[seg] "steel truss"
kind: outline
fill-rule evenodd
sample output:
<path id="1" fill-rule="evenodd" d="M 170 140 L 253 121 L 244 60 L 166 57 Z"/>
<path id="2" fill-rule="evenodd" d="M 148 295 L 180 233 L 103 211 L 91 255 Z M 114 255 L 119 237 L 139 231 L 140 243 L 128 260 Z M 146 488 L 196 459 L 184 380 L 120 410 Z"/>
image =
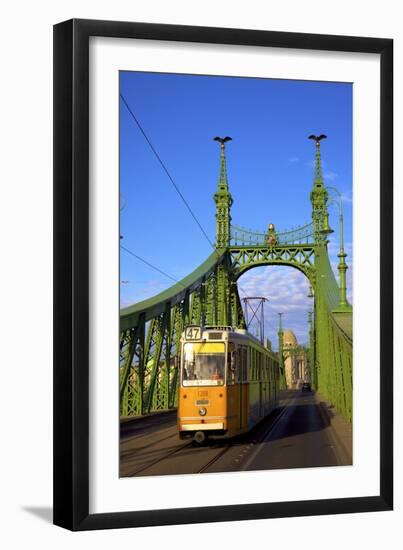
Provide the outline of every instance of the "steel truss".
<path id="1" fill-rule="evenodd" d="M 269 265 L 282 265 L 294 267 L 303 272 L 308 278 L 313 285 L 315 273 L 314 262 L 315 247 L 311 245 L 286 245 L 288 246 L 259 247 L 261 246 L 239 247 L 230 247 L 229 251 L 231 259 L 231 267 L 238 278 L 241 275 L 247 270 L 253 267 Z"/>

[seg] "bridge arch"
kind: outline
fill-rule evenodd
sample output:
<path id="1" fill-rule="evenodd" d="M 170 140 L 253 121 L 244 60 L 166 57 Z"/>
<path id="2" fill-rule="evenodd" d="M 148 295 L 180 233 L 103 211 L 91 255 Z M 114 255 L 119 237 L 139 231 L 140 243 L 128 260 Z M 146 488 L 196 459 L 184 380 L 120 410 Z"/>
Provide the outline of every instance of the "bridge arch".
<path id="1" fill-rule="evenodd" d="M 279 264 L 260 264 L 249 266 L 240 272 L 237 281 L 237 285 L 243 305 L 245 316 L 248 322 L 255 320 L 256 316 L 251 317 L 247 315 L 247 306 L 244 300 L 251 296 L 260 296 L 268 299 L 268 306 L 264 318 L 264 334 L 268 336 L 273 347 L 276 351 L 282 349 L 282 343 L 280 343 L 280 335 L 281 325 L 279 315 L 285 315 L 284 320 L 289 329 L 296 330 L 298 334 L 298 341 L 308 343 L 310 335 L 309 321 L 314 309 L 314 296 L 309 278 L 303 270 L 293 265 Z M 251 324 L 253 334 L 255 326 Z"/>
<path id="2" fill-rule="evenodd" d="M 234 280 L 236 281 L 247 272 L 255 268 L 262 267 L 270 266 L 275 267 L 290 267 L 297 270 L 304 275 L 313 287 L 315 280 L 315 269 L 302 266 L 302 265 L 291 262 L 283 261 L 282 262 L 276 261 L 261 261 L 246 265 L 239 268 L 234 272 Z"/>
<path id="3" fill-rule="evenodd" d="M 229 252 L 232 275 L 235 281 L 246 272 L 254 267 L 263 266 L 286 266 L 296 269 L 304 274 L 310 282 L 311 286 L 315 286 L 315 249 L 313 246 L 299 245 L 293 246 L 261 247 L 230 247 Z"/>

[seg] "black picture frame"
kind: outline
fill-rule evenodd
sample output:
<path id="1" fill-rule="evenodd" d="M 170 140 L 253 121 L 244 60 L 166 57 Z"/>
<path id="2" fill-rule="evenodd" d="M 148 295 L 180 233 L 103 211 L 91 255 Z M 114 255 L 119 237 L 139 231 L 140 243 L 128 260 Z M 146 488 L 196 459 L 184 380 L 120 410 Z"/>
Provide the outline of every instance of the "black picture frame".
<path id="1" fill-rule="evenodd" d="M 54 26 L 54 524 L 73 530 L 84 530 L 241 520 L 391 510 L 393 505 L 393 211 L 393 39 L 335 36 L 251 30 L 72 19 Z M 89 513 L 89 200 L 89 38 L 93 36 L 286 48 L 381 54 L 380 188 L 381 229 L 380 366 L 380 493 L 373 496 L 319 500 L 265 503 L 94 514 Z"/>

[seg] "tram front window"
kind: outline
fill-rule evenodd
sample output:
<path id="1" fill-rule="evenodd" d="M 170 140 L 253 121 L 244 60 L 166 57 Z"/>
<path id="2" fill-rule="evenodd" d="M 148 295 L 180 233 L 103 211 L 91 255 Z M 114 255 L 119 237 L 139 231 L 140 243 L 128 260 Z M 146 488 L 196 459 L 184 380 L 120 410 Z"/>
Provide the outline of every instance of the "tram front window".
<path id="1" fill-rule="evenodd" d="M 185 343 L 183 349 L 183 363 L 182 378 L 183 386 L 224 385 L 225 361 L 225 347 L 224 343 Z"/>

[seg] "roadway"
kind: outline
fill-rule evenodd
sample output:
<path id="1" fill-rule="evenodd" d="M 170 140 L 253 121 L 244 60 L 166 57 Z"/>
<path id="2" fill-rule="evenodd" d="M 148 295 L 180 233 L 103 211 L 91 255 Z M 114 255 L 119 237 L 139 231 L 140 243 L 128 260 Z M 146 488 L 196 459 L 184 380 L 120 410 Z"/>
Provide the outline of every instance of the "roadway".
<path id="1" fill-rule="evenodd" d="M 143 418 L 121 423 L 120 458 L 120 477 L 251 470 L 319 467 L 348 465 L 352 463 L 348 443 L 352 439 L 347 423 L 330 421 L 323 405 L 314 393 L 287 390 L 281 393 L 280 405 L 278 409 L 247 434 L 228 440 L 211 440 L 201 447 L 194 446 L 189 440 L 179 440 L 176 428 L 176 413 L 172 412 L 153 415 Z"/>

